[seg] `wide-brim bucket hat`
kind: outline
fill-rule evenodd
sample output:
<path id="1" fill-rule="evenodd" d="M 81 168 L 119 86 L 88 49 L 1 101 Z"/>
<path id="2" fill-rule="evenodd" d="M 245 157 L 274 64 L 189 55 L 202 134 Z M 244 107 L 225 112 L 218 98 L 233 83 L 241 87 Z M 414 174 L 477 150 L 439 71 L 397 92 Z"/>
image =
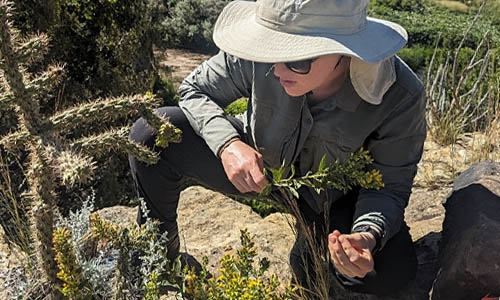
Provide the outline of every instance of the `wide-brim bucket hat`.
<path id="1" fill-rule="evenodd" d="M 233 1 L 224 8 L 215 24 L 213 38 L 216 45 L 222 50 L 237 57 L 252 61 L 269 63 L 295 61 L 331 54 L 342 54 L 357 58 L 368 63 L 375 63 L 383 60 L 393 55 L 407 43 L 407 34 L 404 28 L 397 24 L 389 21 L 367 17 L 367 11 L 369 0 L 257 0 L 257 2 L 247 1 Z"/>

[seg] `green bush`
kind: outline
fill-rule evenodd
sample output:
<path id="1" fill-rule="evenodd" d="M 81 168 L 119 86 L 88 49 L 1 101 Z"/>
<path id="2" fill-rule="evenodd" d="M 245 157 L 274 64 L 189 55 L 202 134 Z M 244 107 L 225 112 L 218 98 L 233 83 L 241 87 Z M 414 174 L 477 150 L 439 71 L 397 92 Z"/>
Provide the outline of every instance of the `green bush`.
<path id="1" fill-rule="evenodd" d="M 410 68 L 418 73 L 422 72 L 426 69 L 430 59 L 435 49 L 428 47 L 416 46 L 411 48 L 404 48 L 397 53 L 410 67 Z"/>
<path id="2" fill-rule="evenodd" d="M 406 11 L 419 12 L 423 11 L 427 2 L 424 0 L 375 0 L 370 2 L 369 8 L 377 12 L 386 12 L 389 10 Z"/>
<path id="3" fill-rule="evenodd" d="M 236 115 L 244 113 L 247 109 L 248 103 L 248 99 L 244 98 L 242 98 L 235 101 L 229 105 L 225 108 L 225 113 L 232 116 L 236 116 Z"/>
<path id="4" fill-rule="evenodd" d="M 441 47 L 449 49 L 456 49 L 460 43 L 467 29 L 470 25 L 475 16 L 474 10 L 467 14 L 459 13 L 454 13 L 435 5 L 432 5 L 426 2 L 420 2 L 424 5 L 418 10 L 400 10 L 385 6 L 374 6 L 371 11 L 372 16 L 392 21 L 402 25 L 408 32 L 408 47 L 420 46 L 433 48 L 440 35 Z M 464 46 L 475 49 L 479 42 L 486 31 L 490 32 L 489 39 L 493 46 L 500 44 L 500 28 L 494 23 L 493 19 L 483 16 L 478 19 L 476 24 L 466 38 Z"/>
<path id="5" fill-rule="evenodd" d="M 167 15 L 163 21 L 161 29 L 163 33 L 164 40 L 166 47 L 190 49 L 201 52 L 214 52 L 216 48 L 212 40 L 212 30 L 216 20 L 223 7 L 231 1 L 229 0 L 174 0 L 167 3 Z"/>
<path id="6" fill-rule="evenodd" d="M 45 64 L 55 61 L 65 64 L 65 69 L 69 78 L 66 82 L 63 97 L 58 100 L 72 104 L 81 99 L 95 98 L 99 96 L 117 96 L 122 94 L 141 93 L 151 90 L 155 73 L 153 62 L 152 44 L 149 30 L 151 19 L 151 5 L 146 1 L 122 0 L 106 0 L 102 1 L 82 0 L 59 0 L 25 1 L 16 0 L 15 5 L 19 13 L 15 23 L 26 33 L 42 31 L 48 34 L 51 40 L 51 47 L 46 55 Z"/>
<path id="7" fill-rule="evenodd" d="M 177 105 L 180 96 L 176 93 L 177 89 L 176 85 L 172 79 L 168 78 L 164 78 L 160 76 L 157 76 L 153 87 L 153 92 L 159 97 L 163 99 L 163 105 L 168 106 Z"/>

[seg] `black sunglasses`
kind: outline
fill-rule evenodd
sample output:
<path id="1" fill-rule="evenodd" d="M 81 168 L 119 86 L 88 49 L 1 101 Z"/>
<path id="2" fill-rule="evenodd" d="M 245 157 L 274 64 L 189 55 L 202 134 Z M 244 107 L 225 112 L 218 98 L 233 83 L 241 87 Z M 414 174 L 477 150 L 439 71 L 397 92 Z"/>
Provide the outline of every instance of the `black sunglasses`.
<path id="1" fill-rule="evenodd" d="M 305 75 L 309 73 L 311 69 L 311 66 L 314 61 L 317 60 L 317 56 L 316 58 L 298 61 L 286 62 L 284 63 L 287 68 L 293 72 L 298 74 Z M 334 68 L 335 69 L 338 67 L 341 61 L 344 56 L 342 55 L 337 62 Z"/>
<path id="2" fill-rule="evenodd" d="M 284 63 L 287 68 L 293 72 L 299 74 L 304 75 L 310 73 L 312 63 L 318 58 L 313 58 L 311 59 L 304 60 L 298 61 L 286 62 Z"/>

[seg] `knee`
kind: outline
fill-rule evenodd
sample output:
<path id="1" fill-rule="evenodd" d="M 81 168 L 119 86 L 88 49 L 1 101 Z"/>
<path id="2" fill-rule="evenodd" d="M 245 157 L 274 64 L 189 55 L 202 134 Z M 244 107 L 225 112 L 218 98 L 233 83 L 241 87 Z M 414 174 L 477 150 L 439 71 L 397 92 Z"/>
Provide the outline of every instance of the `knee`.
<path id="1" fill-rule="evenodd" d="M 130 139 L 134 142 L 145 145 L 151 148 L 154 144 L 154 141 L 156 134 L 153 128 L 149 126 L 145 119 L 141 118 L 135 122 L 131 128 L 129 136 Z"/>
<path id="2" fill-rule="evenodd" d="M 153 148 L 156 136 L 156 131 L 149 125 L 145 119 L 139 118 L 133 125 L 130 132 L 129 137 L 132 141 L 142 144 L 150 148 Z M 182 123 L 183 118 L 185 118 L 182 112 L 179 107 L 161 107 L 157 109 L 157 113 L 162 116 L 166 118 L 177 127 Z"/>

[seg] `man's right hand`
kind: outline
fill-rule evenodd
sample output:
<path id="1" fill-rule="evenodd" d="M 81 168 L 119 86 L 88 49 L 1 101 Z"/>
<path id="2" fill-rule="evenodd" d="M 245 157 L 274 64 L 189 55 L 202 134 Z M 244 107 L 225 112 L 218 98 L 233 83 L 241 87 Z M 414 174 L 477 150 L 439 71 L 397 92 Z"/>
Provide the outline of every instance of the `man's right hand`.
<path id="1" fill-rule="evenodd" d="M 225 147 L 219 155 L 221 159 L 223 167 L 230 181 L 241 193 L 254 192 L 260 192 L 269 183 L 263 174 L 263 159 L 261 154 L 245 143 L 240 140 L 235 140 Z"/>

